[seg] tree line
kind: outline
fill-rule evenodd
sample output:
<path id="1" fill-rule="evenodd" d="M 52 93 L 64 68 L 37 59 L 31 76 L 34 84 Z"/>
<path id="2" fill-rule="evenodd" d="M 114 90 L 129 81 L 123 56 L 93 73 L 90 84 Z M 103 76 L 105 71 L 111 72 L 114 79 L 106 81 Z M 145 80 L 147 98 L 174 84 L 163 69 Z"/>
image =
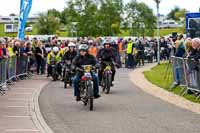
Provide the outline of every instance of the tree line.
<path id="1" fill-rule="evenodd" d="M 152 36 L 154 35 L 154 30 L 156 27 L 156 17 L 153 13 L 153 10 L 144 3 L 138 2 L 136 0 L 132 0 L 126 4 L 123 3 L 123 0 L 71 0 L 66 2 L 66 6 L 63 11 L 60 12 L 55 9 L 51 9 L 44 13 L 40 13 L 38 21 L 35 26 L 37 30 L 38 34 L 56 34 L 56 30 L 57 32 L 59 28 L 67 30 L 70 36 L 111 36 L 120 35 L 122 31 L 129 31 L 130 35 L 139 36 L 143 34 L 145 35 Z"/>

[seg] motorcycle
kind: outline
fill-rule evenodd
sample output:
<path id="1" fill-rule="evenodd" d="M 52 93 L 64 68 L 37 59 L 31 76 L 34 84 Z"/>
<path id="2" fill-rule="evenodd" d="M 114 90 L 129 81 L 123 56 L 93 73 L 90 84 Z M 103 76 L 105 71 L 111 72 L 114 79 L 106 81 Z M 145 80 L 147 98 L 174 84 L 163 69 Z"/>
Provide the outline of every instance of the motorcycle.
<path id="1" fill-rule="evenodd" d="M 81 101 L 85 104 L 83 105 L 87 106 L 89 103 L 89 108 L 91 112 L 93 109 L 94 93 L 93 95 L 94 90 L 93 85 L 94 84 L 92 79 L 92 75 L 93 69 L 92 65 L 84 65 L 82 66 L 83 68 L 83 73 L 84 73 L 82 77 L 81 76 L 80 88 L 79 86 L 80 92 Z"/>
<path id="2" fill-rule="evenodd" d="M 53 81 L 57 81 L 59 76 L 57 69 L 58 69 L 57 66 L 57 61 L 56 60 L 52 60 L 51 62 L 52 72 L 51 77 L 52 75 Z"/>
<path id="3" fill-rule="evenodd" d="M 67 60 L 65 61 L 64 62 L 63 69 L 64 75 L 63 73 L 64 84 L 64 88 L 67 88 L 68 83 L 70 87 L 71 85 L 72 87 L 72 77 L 73 73 L 71 67 L 71 63 L 72 65 L 71 61 Z"/>
<path id="4" fill-rule="evenodd" d="M 149 61 L 148 62 L 148 63 L 152 63 L 153 61 L 154 51 L 150 48 L 145 48 L 144 55 L 145 53 L 145 60 Z"/>
<path id="5" fill-rule="evenodd" d="M 110 62 L 104 62 L 106 61 L 102 62 L 106 65 L 105 69 L 103 70 L 102 77 L 101 85 L 103 89 L 103 93 L 104 92 L 107 94 L 111 93 L 110 92 L 110 90 L 112 82 L 112 74 L 111 67 L 112 63 Z"/>

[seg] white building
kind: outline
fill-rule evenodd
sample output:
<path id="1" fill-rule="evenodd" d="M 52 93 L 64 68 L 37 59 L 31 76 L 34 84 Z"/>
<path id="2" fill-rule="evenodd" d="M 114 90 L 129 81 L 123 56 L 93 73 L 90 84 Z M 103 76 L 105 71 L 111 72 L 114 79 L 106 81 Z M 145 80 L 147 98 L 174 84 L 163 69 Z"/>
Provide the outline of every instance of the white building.
<path id="1" fill-rule="evenodd" d="M 0 23 L 5 23 L 3 24 L 12 23 L 17 23 L 19 20 L 19 16 L 0 16 Z M 38 18 L 39 17 L 29 17 L 27 21 L 28 22 L 32 23 L 36 23 Z"/>

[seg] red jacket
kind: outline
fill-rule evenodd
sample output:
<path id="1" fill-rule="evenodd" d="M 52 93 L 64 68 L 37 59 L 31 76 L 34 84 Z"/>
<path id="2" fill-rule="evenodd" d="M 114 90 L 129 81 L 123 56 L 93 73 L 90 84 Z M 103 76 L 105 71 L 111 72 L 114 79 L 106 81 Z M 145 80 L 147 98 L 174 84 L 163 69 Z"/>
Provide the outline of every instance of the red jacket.
<path id="1" fill-rule="evenodd" d="M 1 47 L 0 50 L 0 59 L 3 55 L 3 52 Z"/>

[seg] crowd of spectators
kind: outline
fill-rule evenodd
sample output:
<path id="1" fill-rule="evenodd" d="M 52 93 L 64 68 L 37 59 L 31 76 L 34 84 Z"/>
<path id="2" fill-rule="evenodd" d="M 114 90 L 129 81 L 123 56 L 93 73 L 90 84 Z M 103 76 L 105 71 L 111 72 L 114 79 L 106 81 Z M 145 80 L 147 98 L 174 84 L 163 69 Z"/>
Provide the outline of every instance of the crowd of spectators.
<path id="1" fill-rule="evenodd" d="M 27 37 L 24 41 L 20 41 L 16 39 L 8 38 L 0 38 L 0 59 L 7 59 L 11 57 L 15 57 L 26 56 L 30 57 L 29 60 L 29 67 L 33 65 L 33 64 L 37 64 L 37 74 L 45 74 L 46 59 L 48 52 L 51 52 L 52 47 L 57 46 L 62 50 L 68 45 L 70 41 L 73 41 L 77 46 L 82 43 L 88 43 L 90 46 L 89 52 L 95 56 L 98 50 L 102 47 L 101 43 L 106 39 L 101 37 L 95 39 L 91 42 L 85 40 L 93 40 L 88 38 L 80 38 L 76 40 L 60 40 L 56 37 L 51 38 L 53 39 L 41 40 L 34 38 L 30 41 Z M 157 53 L 158 49 L 157 44 L 157 40 L 153 38 L 131 38 L 127 39 L 121 38 L 115 38 L 112 43 L 112 47 L 116 50 L 116 54 L 118 61 L 121 65 L 125 63 L 125 66 L 129 68 L 133 68 L 139 65 L 144 65 L 146 59 L 149 62 L 157 61 Z M 168 38 L 160 37 L 160 60 L 169 60 L 171 56 L 192 58 L 196 60 L 200 60 L 200 39 L 196 38 L 194 39 L 188 38 L 184 38 L 183 35 L 180 35 L 175 38 L 170 37 Z M 129 43 L 132 43 L 132 49 L 128 60 L 127 48 Z"/>

